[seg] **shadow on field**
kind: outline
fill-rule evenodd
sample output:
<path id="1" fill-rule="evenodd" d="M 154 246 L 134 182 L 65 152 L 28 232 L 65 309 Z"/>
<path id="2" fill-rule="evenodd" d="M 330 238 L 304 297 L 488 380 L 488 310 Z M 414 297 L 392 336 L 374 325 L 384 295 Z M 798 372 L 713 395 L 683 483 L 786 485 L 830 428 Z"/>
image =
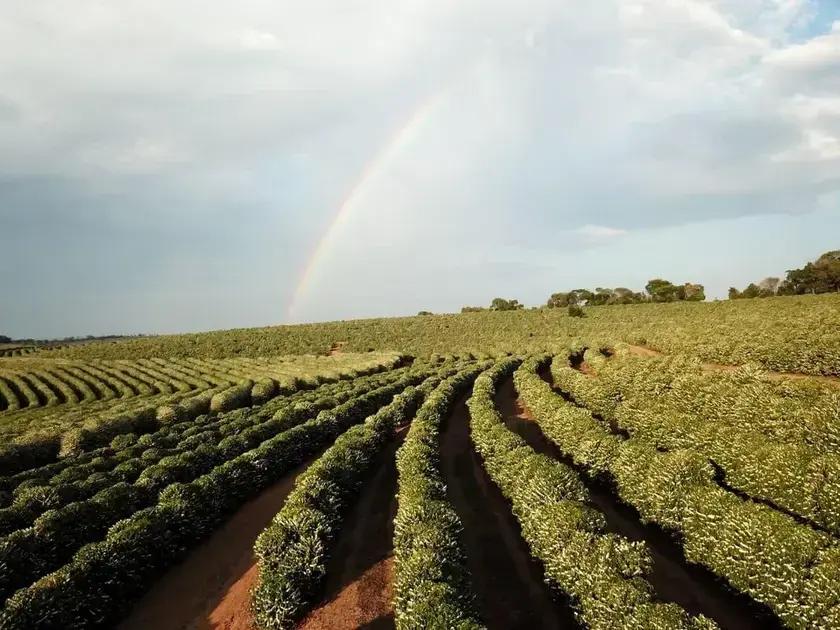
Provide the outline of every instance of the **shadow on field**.
<path id="1" fill-rule="evenodd" d="M 450 499 L 464 526 L 463 540 L 480 616 L 490 629 L 578 628 L 570 608 L 559 602 L 544 581 L 542 567 L 532 558 L 507 501 L 486 473 L 470 439 L 469 430 L 469 415 L 464 396 L 458 400 L 442 434 L 442 467 Z"/>
<path id="2" fill-rule="evenodd" d="M 732 589 L 711 571 L 687 561 L 679 544 L 666 532 L 656 525 L 643 523 L 637 511 L 619 500 L 607 482 L 589 477 L 584 468 L 577 465 L 546 437 L 518 397 L 511 377 L 497 389 L 496 405 L 509 428 L 517 433 L 536 451 L 551 457 L 576 470 L 590 494 L 590 504 L 605 516 L 607 531 L 621 535 L 632 541 L 645 541 L 653 559 L 652 570 L 648 577 L 659 600 L 678 604 L 693 615 L 702 614 L 716 621 L 722 629 L 755 630 L 772 630 L 784 628 L 769 608 Z M 540 375 L 551 384 L 550 373 L 545 369 Z"/>

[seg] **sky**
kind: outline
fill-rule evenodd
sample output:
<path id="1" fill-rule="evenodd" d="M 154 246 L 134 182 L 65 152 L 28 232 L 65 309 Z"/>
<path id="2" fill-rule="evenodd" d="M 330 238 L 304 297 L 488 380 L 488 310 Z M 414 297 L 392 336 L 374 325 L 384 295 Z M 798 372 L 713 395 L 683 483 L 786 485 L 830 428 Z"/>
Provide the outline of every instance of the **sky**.
<path id="1" fill-rule="evenodd" d="M 262 1 L 218 2 L 3 0 L 0 36 L 0 334 L 41 339 L 90 334 L 176 332 L 455 310 L 502 296 L 537 306 L 555 291 L 600 286 L 642 288 L 650 277 L 703 283 L 710 298 L 725 297 L 727 288 L 783 273 L 840 246 L 840 3 L 834 0 L 543 0 Z"/>

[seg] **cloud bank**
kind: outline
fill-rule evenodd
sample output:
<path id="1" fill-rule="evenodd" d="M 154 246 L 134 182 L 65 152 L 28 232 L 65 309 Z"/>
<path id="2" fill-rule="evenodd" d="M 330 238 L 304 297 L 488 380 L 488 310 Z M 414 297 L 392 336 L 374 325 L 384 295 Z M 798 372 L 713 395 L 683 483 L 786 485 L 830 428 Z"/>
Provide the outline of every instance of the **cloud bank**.
<path id="1" fill-rule="evenodd" d="M 465 2 L 338 3 L 162 3 L 155 0 L 75 5 L 11 1 L 0 28 L 0 261 L 9 278 L 0 323 L 7 334 L 43 336 L 121 331 L 173 331 L 458 308 L 502 293 L 533 304 L 556 290 L 589 284 L 639 286 L 654 274 L 706 283 L 710 294 L 791 267 L 833 246 L 830 235 L 840 233 L 840 10 L 827 0 L 692 0 Z M 326 233 L 332 235 L 315 262 L 312 257 Z"/>

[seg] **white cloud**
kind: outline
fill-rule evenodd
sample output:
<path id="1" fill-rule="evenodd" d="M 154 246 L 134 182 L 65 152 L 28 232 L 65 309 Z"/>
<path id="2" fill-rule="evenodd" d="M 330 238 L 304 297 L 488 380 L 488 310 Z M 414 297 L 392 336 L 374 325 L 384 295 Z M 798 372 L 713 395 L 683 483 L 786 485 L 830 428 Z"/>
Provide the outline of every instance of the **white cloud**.
<path id="1" fill-rule="evenodd" d="M 605 226 L 587 224 L 575 230 L 575 233 L 583 237 L 587 242 L 596 243 L 612 240 L 627 233 L 627 230 Z"/>
<path id="2" fill-rule="evenodd" d="M 145 0 L 84 4 L 69 10 L 65 3 L 9 0 L 0 29 L 0 196 L 3 178 L 68 181 L 85 212 L 146 217 L 151 225 L 169 215 L 230 217 L 216 229 L 263 232 L 263 224 L 277 224 L 277 248 L 296 257 L 281 270 L 275 293 L 290 295 L 290 283 L 338 206 L 407 121 L 436 94 L 446 94 L 414 138 L 396 151 L 369 185 L 322 275 L 347 293 L 341 303 L 351 303 L 355 276 L 394 294 L 402 283 L 432 286 L 439 269 L 429 276 L 419 264 L 395 271 L 392 258 L 431 259 L 443 267 L 495 265 L 552 250 L 622 240 L 643 230 L 774 212 L 808 212 L 840 186 L 840 30 L 797 43 L 790 34 L 814 16 L 813 0 L 528 0 L 524 2 L 420 0 L 393 3 L 320 1 L 282 3 L 248 0 L 239 3 Z M 303 315 L 325 314 L 336 296 L 323 284 L 312 293 L 322 292 Z M 31 216 L 43 201 L 23 185 L 11 192 Z M 168 190 L 178 209 L 150 202 L 149 190 Z M 99 192 L 104 189 L 121 202 L 107 205 Z"/>

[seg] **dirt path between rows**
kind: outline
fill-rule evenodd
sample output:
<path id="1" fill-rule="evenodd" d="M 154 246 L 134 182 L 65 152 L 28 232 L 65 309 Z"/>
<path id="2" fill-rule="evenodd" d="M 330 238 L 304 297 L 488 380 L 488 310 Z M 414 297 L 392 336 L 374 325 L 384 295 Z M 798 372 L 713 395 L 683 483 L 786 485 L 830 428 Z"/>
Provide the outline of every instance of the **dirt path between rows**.
<path id="1" fill-rule="evenodd" d="M 252 548 L 256 538 L 280 509 L 294 485 L 296 478 L 315 459 L 314 457 L 292 471 L 257 497 L 247 503 L 207 540 L 187 556 L 185 560 L 165 574 L 135 606 L 127 619 L 118 626 L 121 630 L 178 630 L 186 628 L 197 629 L 253 630 L 250 609 L 250 590 L 257 577 L 257 568 Z"/>
<path id="2" fill-rule="evenodd" d="M 769 371 L 765 370 L 764 375 L 768 380 L 777 381 L 789 380 L 810 381 L 835 387 L 840 387 L 840 377 L 836 376 L 813 375 L 809 374 L 794 372 L 783 372 Z M 651 358 L 669 356 L 664 353 L 644 346 L 628 344 L 630 353 L 640 357 Z M 742 366 L 735 365 L 703 362 L 702 365 L 703 370 L 710 372 L 733 372 Z"/>
<path id="3" fill-rule="evenodd" d="M 408 428 L 404 426 L 398 433 L 397 439 L 387 447 L 374 464 L 374 472 L 366 481 L 358 500 L 353 506 L 343 526 L 327 569 L 327 578 L 323 600 L 300 625 L 300 630 L 349 630 L 359 628 L 382 630 L 394 628 L 393 595 L 393 542 L 394 524 L 397 508 L 397 474 L 395 456 Z"/>
<path id="4" fill-rule="evenodd" d="M 687 561 L 680 546 L 662 529 L 652 524 L 643 524 L 637 510 L 620 502 L 606 483 L 589 478 L 544 435 L 531 414 L 519 398 L 512 379 L 507 379 L 497 391 L 496 405 L 509 427 L 523 437 L 534 450 L 551 457 L 577 470 L 590 495 L 590 503 L 605 516 L 607 532 L 619 534 L 632 541 L 644 541 L 649 548 L 653 561 L 651 573 L 647 576 L 659 600 L 678 604 L 692 615 L 703 614 L 716 621 L 723 630 L 773 630 L 783 628 L 770 610 L 744 595 L 735 592 L 709 570 Z M 545 369 L 540 375 L 551 385 L 550 374 Z"/>
<path id="5" fill-rule="evenodd" d="M 442 468 L 447 486 L 447 494 L 464 526 L 463 540 L 480 616 L 490 629 L 578 628 L 570 609 L 556 601 L 548 586 L 544 583 L 542 567 L 532 558 L 507 501 L 486 473 L 478 455 L 474 451 L 469 432 L 469 415 L 464 396 L 456 404 L 442 435 Z"/>

